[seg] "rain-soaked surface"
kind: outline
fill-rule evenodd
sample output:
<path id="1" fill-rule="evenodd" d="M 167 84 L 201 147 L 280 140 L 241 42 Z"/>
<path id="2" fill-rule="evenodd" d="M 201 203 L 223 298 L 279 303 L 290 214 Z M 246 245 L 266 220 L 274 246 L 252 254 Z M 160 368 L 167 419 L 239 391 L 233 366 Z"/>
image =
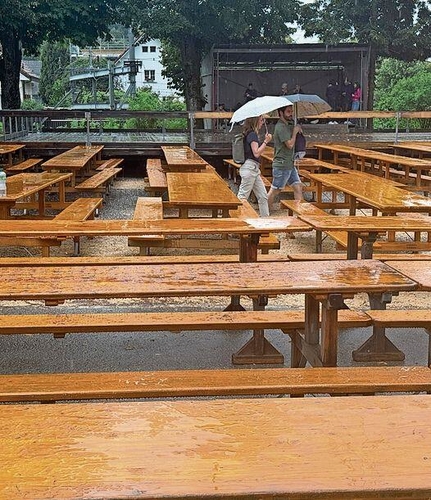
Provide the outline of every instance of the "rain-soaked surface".
<path id="1" fill-rule="evenodd" d="M 9 500 L 17 499 L 186 498 L 238 498 L 310 498 L 310 492 L 316 492 L 316 498 L 379 498 L 379 490 L 394 494 L 391 498 L 406 498 L 411 491 L 423 494 L 414 498 L 427 498 L 431 490 L 430 435 L 431 402 L 427 396 L 407 396 L 285 399 L 243 399 L 211 401 L 170 401 L 4 406 L 0 415 L 0 438 L 3 444 L 0 497 Z M 50 432 L 41 432 L 41 423 Z"/>

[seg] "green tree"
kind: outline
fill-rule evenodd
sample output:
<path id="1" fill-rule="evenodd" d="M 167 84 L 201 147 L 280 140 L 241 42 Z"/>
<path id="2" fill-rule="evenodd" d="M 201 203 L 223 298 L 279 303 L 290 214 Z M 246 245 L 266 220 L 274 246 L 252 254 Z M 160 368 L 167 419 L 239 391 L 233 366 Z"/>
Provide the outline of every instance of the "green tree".
<path id="1" fill-rule="evenodd" d="M 200 72 L 202 58 L 214 44 L 238 42 L 249 43 L 282 43 L 290 33 L 295 31 L 294 27 L 287 24 L 296 21 L 299 7 L 299 0 L 132 0 L 131 10 L 137 28 L 147 39 L 156 38 L 164 40 L 164 62 L 166 66 L 166 74 L 176 86 L 182 90 L 188 110 L 200 110 L 204 103 Z"/>
<path id="2" fill-rule="evenodd" d="M 69 64 L 69 51 L 68 44 L 64 42 L 59 42 L 52 44 L 44 42 L 41 48 L 41 60 L 42 64 L 39 88 L 39 93 L 42 100 L 45 105 L 52 106 L 56 105 L 69 89 L 69 72 L 68 68 Z"/>
<path id="3" fill-rule="evenodd" d="M 368 85 L 369 95 L 368 108 L 372 106 L 374 91 L 374 81 L 377 56 L 389 57 L 407 61 L 424 60 L 431 55 L 431 7 L 428 0 L 317 0 L 313 3 L 307 4 L 302 6 L 299 23 L 305 32 L 306 36 L 318 36 L 323 43 L 336 44 L 342 42 L 356 42 L 370 44 L 370 69 Z"/>
<path id="4" fill-rule="evenodd" d="M 185 104 L 174 97 L 164 98 L 160 98 L 158 94 L 154 92 L 149 88 L 142 88 L 137 91 L 136 95 L 129 100 L 129 110 L 134 111 L 185 111 Z M 187 120 L 181 118 L 177 119 L 161 120 L 154 118 L 135 118 L 127 120 L 126 128 L 141 129 L 153 129 L 163 127 L 173 129 L 183 129 L 187 128 Z"/>
<path id="5" fill-rule="evenodd" d="M 390 59 L 385 59 L 380 62 L 377 69 L 376 76 L 375 109 L 382 110 L 411 111 L 427 111 L 431 110 L 431 62 L 416 61 L 412 63 Z M 427 119 L 418 119 L 407 121 L 404 118 L 400 123 L 400 127 L 421 128 L 430 128 L 431 121 Z M 395 119 L 384 119 L 376 121 L 376 126 L 383 128 L 394 128 L 395 124 Z M 400 75 L 405 75 L 401 79 Z"/>
<path id="6" fill-rule="evenodd" d="M 35 2 L 30 2 L 26 0 L 10 0 L 0 2 L 0 81 L 2 88 L 2 108 L 7 109 L 20 108 L 19 79 L 23 48 L 28 53 L 35 53 L 43 40 L 57 41 L 67 37 L 73 42 L 83 45 L 90 44 L 100 36 L 109 36 L 109 25 L 117 16 L 124 0 L 39 0 Z"/>

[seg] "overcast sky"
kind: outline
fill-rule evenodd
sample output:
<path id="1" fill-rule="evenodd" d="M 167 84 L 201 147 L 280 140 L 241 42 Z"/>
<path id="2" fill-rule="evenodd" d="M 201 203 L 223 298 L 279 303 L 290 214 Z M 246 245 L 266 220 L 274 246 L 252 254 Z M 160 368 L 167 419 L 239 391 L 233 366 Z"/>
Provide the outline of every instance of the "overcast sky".
<path id="1" fill-rule="evenodd" d="M 318 42 L 318 39 L 314 37 L 312 38 L 305 38 L 304 36 L 304 32 L 298 28 L 297 32 L 292 35 L 293 42 L 296 43 L 313 43 Z M 302 3 L 312 3 L 315 1 L 313 0 L 302 0 Z"/>

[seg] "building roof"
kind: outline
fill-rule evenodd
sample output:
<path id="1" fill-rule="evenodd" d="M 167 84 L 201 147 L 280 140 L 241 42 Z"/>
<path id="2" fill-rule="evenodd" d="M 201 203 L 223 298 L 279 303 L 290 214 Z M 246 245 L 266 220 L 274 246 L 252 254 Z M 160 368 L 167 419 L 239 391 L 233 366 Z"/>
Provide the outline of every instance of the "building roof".
<path id="1" fill-rule="evenodd" d="M 219 45 L 214 47 L 212 51 L 219 69 L 286 69 L 303 66 L 329 69 L 333 67 L 344 65 L 347 60 L 351 60 L 353 53 L 361 54 L 368 54 L 369 46 L 365 44 L 349 43 L 330 45 L 319 43 L 310 43 L 306 44 L 287 44 L 271 45 L 267 44 L 257 45 Z"/>

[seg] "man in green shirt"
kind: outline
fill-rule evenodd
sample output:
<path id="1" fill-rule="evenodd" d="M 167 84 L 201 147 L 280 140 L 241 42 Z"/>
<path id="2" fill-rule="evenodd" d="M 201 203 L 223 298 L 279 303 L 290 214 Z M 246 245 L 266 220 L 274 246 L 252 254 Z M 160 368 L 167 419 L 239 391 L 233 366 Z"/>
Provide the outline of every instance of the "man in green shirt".
<path id="1" fill-rule="evenodd" d="M 294 193 L 294 198 L 298 200 L 303 199 L 302 192 L 302 184 L 300 180 L 298 172 L 294 164 L 294 148 L 297 134 L 302 132 L 302 128 L 298 125 L 293 126 L 291 123 L 293 112 L 293 106 L 289 105 L 279 109 L 278 110 L 279 119 L 275 127 L 273 136 L 274 146 L 274 155 L 272 167 L 273 178 L 270 190 L 268 194 L 268 201 L 269 207 L 271 210 L 276 194 L 287 185 L 292 186 Z"/>

